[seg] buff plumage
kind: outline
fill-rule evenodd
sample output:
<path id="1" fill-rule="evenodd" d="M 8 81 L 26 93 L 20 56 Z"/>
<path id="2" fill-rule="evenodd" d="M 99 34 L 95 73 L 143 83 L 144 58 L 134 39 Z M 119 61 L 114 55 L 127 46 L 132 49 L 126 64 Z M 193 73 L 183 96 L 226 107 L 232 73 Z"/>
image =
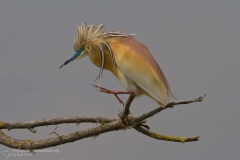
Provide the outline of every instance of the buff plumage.
<path id="1" fill-rule="evenodd" d="M 77 35 L 74 41 L 73 47 L 76 53 L 65 62 L 61 67 L 67 64 L 73 60 L 81 59 L 85 56 L 89 56 L 89 58 L 92 62 L 94 64 L 100 68 L 100 71 L 98 76 L 95 80 L 99 79 L 99 88 L 101 83 L 103 69 L 109 70 L 111 72 L 117 77 L 122 84 L 126 91 L 131 92 L 135 92 L 140 89 L 142 95 L 143 94 L 148 96 L 159 104 L 159 105 L 164 106 L 169 102 L 169 98 L 172 94 L 168 83 L 162 71 L 156 61 L 151 54 L 147 48 L 141 43 L 135 39 L 133 34 L 126 34 L 121 32 L 115 31 L 105 31 L 103 23 L 97 26 L 93 25 L 86 27 L 84 23 L 82 25 L 77 27 Z"/>

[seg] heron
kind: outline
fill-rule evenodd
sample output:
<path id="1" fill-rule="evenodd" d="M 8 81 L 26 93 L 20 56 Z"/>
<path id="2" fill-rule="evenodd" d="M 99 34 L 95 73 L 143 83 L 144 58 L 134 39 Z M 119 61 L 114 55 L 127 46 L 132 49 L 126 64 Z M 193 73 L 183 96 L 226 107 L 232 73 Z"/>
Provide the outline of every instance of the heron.
<path id="1" fill-rule="evenodd" d="M 116 31 L 108 31 L 105 29 L 103 24 L 85 26 L 85 23 L 84 23 L 76 28 L 77 34 L 74 41 L 73 46 L 75 53 L 64 62 L 59 68 L 61 68 L 71 62 L 75 60 L 79 60 L 86 56 L 88 56 L 91 62 L 95 65 L 100 68 L 100 72 L 95 80 L 99 79 L 99 85 L 93 85 L 98 88 L 98 91 L 107 93 L 114 94 L 119 101 L 119 102 L 123 103 L 117 95 L 120 94 L 129 94 L 134 93 L 139 96 L 141 95 L 145 95 L 149 97 L 163 107 L 168 103 L 170 97 L 173 96 L 174 97 L 171 91 L 167 80 L 164 74 L 156 61 L 150 52 L 147 47 L 137 40 L 135 39 L 134 34 L 127 34 L 122 32 Z M 117 91 L 111 90 L 101 87 L 102 74 L 104 69 L 108 70 L 114 74 L 121 83 L 125 89 L 125 91 Z"/>

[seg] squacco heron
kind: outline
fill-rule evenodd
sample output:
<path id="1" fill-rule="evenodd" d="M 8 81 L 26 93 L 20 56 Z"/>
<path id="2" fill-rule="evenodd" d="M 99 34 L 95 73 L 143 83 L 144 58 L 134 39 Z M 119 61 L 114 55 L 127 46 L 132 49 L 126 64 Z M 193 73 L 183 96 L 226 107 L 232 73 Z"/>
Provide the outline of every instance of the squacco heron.
<path id="1" fill-rule="evenodd" d="M 96 86 L 100 92 L 112 93 L 117 97 L 120 102 L 122 102 L 116 94 L 129 94 L 134 92 L 137 95 L 146 95 L 155 101 L 160 105 L 164 107 L 168 102 L 169 98 L 172 94 L 167 80 L 159 66 L 149 51 L 146 46 L 145 46 L 134 38 L 132 34 L 126 34 L 121 32 L 115 31 L 105 31 L 103 23 L 97 26 L 93 25 L 86 27 L 84 23 L 82 25 L 77 27 L 77 35 L 74 41 L 73 45 L 75 52 L 75 54 L 67 59 L 59 68 L 61 68 L 65 65 L 74 60 L 80 59 L 88 55 L 93 64 L 100 68 L 100 71 L 98 76 L 95 80 L 99 79 L 99 86 Z M 108 70 L 114 74 L 122 84 L 126 91 L 117 91 L 109 90 L 100 86 L 100 81 L 101 83 L 103 69 Z"/>

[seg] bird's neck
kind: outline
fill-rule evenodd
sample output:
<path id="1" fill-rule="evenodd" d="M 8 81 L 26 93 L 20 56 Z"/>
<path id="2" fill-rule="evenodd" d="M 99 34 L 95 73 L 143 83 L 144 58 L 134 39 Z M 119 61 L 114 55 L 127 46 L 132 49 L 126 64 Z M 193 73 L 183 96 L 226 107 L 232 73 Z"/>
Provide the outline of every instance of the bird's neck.
<path id="1" fill-rule="evenodd" d="M 92 48 L 89 54 L 89 58 L 92 62 L 95 65 L 100 68 L 102 64 L 102 58 L 100 50 L 97 48 Z M 103 47 L 104 59 L 104 69 L 111 71 L 113 73 L 114 73 L 114 69 L 110 53 L 109 52 L 107 49 L 108 48 Z"/>

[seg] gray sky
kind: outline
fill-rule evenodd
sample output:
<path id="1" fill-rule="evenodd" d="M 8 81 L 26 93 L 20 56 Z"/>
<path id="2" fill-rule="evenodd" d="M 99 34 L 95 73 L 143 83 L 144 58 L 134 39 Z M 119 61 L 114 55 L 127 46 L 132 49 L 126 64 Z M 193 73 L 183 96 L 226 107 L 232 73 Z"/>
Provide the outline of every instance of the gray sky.
<path id="1" fill-rule="evenodd" d="M 150 159 L 176 159 L 193 160 L 214 159 L 218 160 L 239 159 L 240 152 L 240 115 L 240 76 L 239 72 L 240 66 L 240 0 L 225 1 L 221 0 L 204 0 L 200 1 L 192 0 L 167 0 L 161 1 L 157 0 L 147 1 L 140 0 L 120 1 L 112 1 L 102 0 L 96 1 L 84 0 L 67 1 L 1 0 L 0 5 L 0 103 L 1 109 L 0 116 L 2 121 L 27 121 L 51 117 L 72 116 L 102 116 L 117 117 L 118 111 L 123 108 L 113 96 L 97 92 L 90 84 L 94 78 L 98 75 L 99 69 L 92 64 L 88 58 L 73 62 L 59 70 L 58 68 L 74 51 L 72 45 L 76 33 L 75 28 L 84 21 L 88 24 L 95 24 L 104 23 L 107 30 L 116 30 L 136 34 L 136 38 L 147 46 L 161 67 L 167 78 L 174 94 L 179 100 L 196 98 L 207 93 L 204 102 L 177 107 L 164 111 L 148 120 L 148 124 L 152 130 L 162 134 L 181 136 L 190 136 L 199 135 L 201 141 L 183 144 L 171 142 L 158 141 L 145 136 L 134 130 L 112 132 L 101 135 L 95 139 L 91 138 L 55 147 L 61 153 L 37 153 L 32 157 L 10 157 L 14 159 L 55 159 L 59 160 L 72 159 L 102 159 L 106 160 L 135 159 L 141 160 Z M 3 131 L 7 134 L 19 139 L 39 139 L 53 137 L 48 134 L 54 130 L 55 126 L 36 128 L 38 132 L 34 134 L 26 130 Z M 156 103 L 147 97 L 142 97 L 135 100 L 131 107 L 132 112 L 134 116 L 140 115 L 157 107 Z M 106 70 L 103 74 L 102 86 L 111 89 L 123 90 L 123 88 L 116 78 Z M 88 127 L 84 125 L 77 126 L 73 125 L 60 125 L 57 130 L 59 134 L 66 134 Z M 0 146 L 0 151 L 7 150 L 6 146 Z M 0 159 L 6 159 L 1 153 Z M 127 96 L 120 96 L 125 100 Z"/>

